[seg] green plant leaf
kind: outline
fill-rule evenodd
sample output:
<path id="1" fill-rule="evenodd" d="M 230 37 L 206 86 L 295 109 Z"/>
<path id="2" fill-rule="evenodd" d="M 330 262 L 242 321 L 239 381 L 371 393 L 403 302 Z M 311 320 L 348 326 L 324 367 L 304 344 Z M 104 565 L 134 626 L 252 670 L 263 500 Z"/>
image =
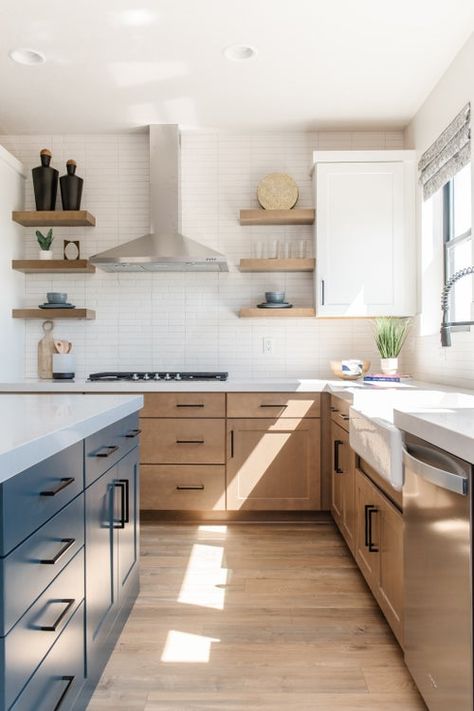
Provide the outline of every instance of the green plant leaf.
<path id="1" fill-rule="evenodd" d="M 411 323 L 410 319 L 405 318 L 383 317 L 375 319 L 375 340 L 379 353 L 382 358 L 395 358 L 399 355 L 407 337 Z"/>

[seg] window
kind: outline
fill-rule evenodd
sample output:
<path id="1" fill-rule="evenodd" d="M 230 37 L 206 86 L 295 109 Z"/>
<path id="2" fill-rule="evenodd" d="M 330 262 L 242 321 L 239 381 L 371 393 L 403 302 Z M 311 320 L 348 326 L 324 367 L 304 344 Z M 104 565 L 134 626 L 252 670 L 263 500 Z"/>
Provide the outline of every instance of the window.
<path id="1" fill-rule="evenodd" d="M 446 282 L 455 272 L 465 267 L 471 266 L 473 262 L 471 227 L 471 167 L 469 163 L 443 187 L 443 230 L 444 264 L 444 277 Z M 451 291 L 448 318 L 448 322 L 471 321 L 471 303 L 473 299 L 472 278 L 459 279 Z"/>

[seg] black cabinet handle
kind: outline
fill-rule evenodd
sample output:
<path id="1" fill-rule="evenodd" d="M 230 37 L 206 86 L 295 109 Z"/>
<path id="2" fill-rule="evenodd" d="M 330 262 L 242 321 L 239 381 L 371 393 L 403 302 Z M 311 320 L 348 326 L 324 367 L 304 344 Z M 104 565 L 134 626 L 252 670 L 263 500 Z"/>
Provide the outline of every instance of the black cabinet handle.
<path id="1" fill-rule="evenodd" d="M 75 599 L 61 599 L 53 602 L 66 603 L 66 606 L 56 620 L 52 625 L 46 625 L 40 626 L 40 630 L 43 631 L 55 632 L 60 624 L 61 622 L 75 603 Z"/>
<path id="2" fill-rule="evenodd" d="M 340 440 L 334 440 L 334 468 L 335 472 L 339 474 L 343 474 L 344 472 L 340 465 L 339 454 L 339 450 L 340 446 L 344 444 L 344 442 Z"/>
<path id="3" fill-rule="evenodd" d="M 64 538 L 60 541 L 65 544 L 65 545 L 60 548 L 56 555 L 49 559 L 40 559 L 39 562 L 41 564 L 50 564 L 54 565 L 67 551 L 75 542 L 75 538 Z"/>
<path id="4" fill-rule="evenodd" d="M 324 305 L 325 303 L 325 281 L 323 280 L 321 280 L 321 305 Z"/>
<path id="5" fill-rule="evenodd" d="M 373 543 L 372 538 L 372 514 L 378 513 L 378 509 L 376 506 L 368 504 L 369 505 L 365 505 L 365 546 L 368 548 L 369 552 L 379 552 L 378 547 Z"/>
<path id="6" fill-rule="evenodd" d="M 40 492 L 40 496 L 45 496 L 52 497 L 59 493 L 69 486 L 75 481 L 75 477 L 67 477 L 59 479 L 60 483 L 54 489 L 46 490 Z"/>
<path id="7" fill-rule="evenodd" d="M 107 458 L 108 457 L 112 454 L 119 449 L 118 445 L 110 445 L 108 446 L 103 446 L 100 450 L 96 452 L 95 457 L 103 458 Z"/>
<path id="8" fill-rule="evenodd" d="M 339 412 L 338 408 L 337 408 L 334 406 L 330 406 L 330 411 L 333 412 Z"/>
<path id="9" fill-rule="evenodd" d="M 120 517 L 119 521 L 114 523 L 114 528 L 121 529 L 125 529 L 125 524 L 129 522 L 129 481 L 125 479 L 114 480 L 113 485 L 114 487 L 120 489 Z"/>
<path id="10" fill-rule="evenodd" d="M 234 456 L 234 430 L 231 430 L 230 433 L 230 458 L 233 458 Z"/>
<path id="11" fill-rule="evenodd" d="M 141 435 L 141 429 L 137 428 L 131 430 L 125 434 L 125 438 L 136 438 L 140 433 Z"/>
<path id="12" fill-rule="evenodd" d="M 276 408 L 283 409 L 288 407 L 288 404 L 261 404 L 260 407 L 263 408 Z"/>
<path id="13" fill-rule="evenodd" d="M 75 676 L 71 676 L 62 676 L 61 681 L 67 682 L 66 686 L 61 695 L 57 703 L 52 711 L 59 711 L 68 693 L 75 678 Z"/>
<path id="14" fill-rule="evenodd" d="M 177 403 L 176 406 L 178 408 L 203 408 L 206 406 L 202 403 L 188 403 L 190 404 L 184 403 Z"/>
<path id="15" fill-rule="evenodd" d="M 180 491 L 193 490 L 204 490 L 204 487 L 205 488 L 203 484 L 192 484 L 188 485 L 178 485 L 176 486 L 176 490 Z"/>
<path id="16" fill-rule="evenodd" d="M 348 421 L 350 418 L 350 416 L 346 414 L 340 413 L 339 414 L 339 415 L 343 420 Z"/>
<path id="17" fill-rule="evenodd" d="M 204 444 L 205 442 L 205 440 L 176 440 L 176 444 Z"/>

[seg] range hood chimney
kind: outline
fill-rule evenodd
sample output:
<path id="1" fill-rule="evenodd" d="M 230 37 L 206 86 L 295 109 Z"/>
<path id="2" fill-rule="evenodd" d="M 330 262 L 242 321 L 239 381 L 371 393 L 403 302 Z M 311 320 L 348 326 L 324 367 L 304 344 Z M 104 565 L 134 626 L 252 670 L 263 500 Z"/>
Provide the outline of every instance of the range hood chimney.
<path id="1" fill-rule="evenodd" d="M 90 258 L 90 262 L 105 271 L 111 272 L 194 271 L 229 271 L 225 256 L 181 234 L 180 170 L 180 138 L 178 125 L 150 125 L 150 233 L 144 236 L 95 255 Z"/>

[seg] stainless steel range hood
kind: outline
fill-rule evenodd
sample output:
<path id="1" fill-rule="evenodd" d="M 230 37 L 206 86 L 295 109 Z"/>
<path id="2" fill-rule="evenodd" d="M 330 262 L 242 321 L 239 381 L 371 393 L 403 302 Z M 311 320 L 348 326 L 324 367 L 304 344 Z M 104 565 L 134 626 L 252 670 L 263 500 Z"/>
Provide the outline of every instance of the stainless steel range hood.
<path id="1" fill-rule="evenodd" d="M 229 271 L 225 256 L 181 234 L 180 175 L 180 137 L 177 125 L 151 125 L 150 130 L 150 233 L 144 236 L 95 255 L 90 258 L 90 262 L 105 271 L 111 272 L 172 271 Z"/>

